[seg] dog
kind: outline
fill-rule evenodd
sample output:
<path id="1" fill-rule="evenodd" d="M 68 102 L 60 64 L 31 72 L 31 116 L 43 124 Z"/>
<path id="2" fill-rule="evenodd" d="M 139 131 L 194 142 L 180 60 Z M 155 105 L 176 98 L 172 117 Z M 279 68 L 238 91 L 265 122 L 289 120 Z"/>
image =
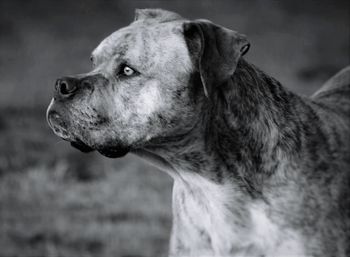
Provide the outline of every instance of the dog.
<path id="1" fill-rule="evenodd" d="M 350 67 L 346 68 L 329 81 L 311 97 L 301 97 L 282 87 L 280 83 L 242 58 L 249 50 L 250 44 L 244 35 L 205 20 L 187 20 L 175 13 L 159 9 L 136 10 L 135 21 L 104 39 L 91 54 L 93 68 L 91 72 L 74 76 L 63 77 L 57 80 L 53 98 L 47 112 L 47 120 L 54 133 L 85 153 L 95 150 L 108 157 L 119 158 L 130 152 L 143 158 L 165 171 L 174 178 L 173 197 L 173 223 L 170 245 L 169 256 L 257 256 L 350 256 Z"/>

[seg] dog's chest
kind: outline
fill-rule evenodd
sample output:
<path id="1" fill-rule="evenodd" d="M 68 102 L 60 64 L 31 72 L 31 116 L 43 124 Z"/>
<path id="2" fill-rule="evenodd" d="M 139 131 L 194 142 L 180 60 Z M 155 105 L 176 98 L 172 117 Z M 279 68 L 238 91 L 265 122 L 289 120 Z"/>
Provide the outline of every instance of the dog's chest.
<path id="1" fill-rule="evenodd" d="M 301 238 L 293 231 L 286 229 L 282 229 L 270 220 L 263 206 L 259 204 L 247 204 L 239 193 L 235 191 L 232 187 L 219 185 L 192 174 L 184 180 L 175 180 L 173 192 L 173 209 L 174 221 L 171 242 L 171 256 L 260 256 L 272 254 L 274 256 L 284 256 L 291 253 L 298 256 L 304 256 Z"/>
<path id="2" fill-rule="evenodd" d="M 231 248 L 229 238 L 237 237 L 230 223 L 234 218 L 229 210 L 230 200 L 225 198 L 230 195 L 229 188 L 224 189 L 219 186 L 200 177 L 192 174 L 188 174 L 180 180 L 175 180 L 173 191 L 173 212 L 174 219 L 173 232 L 171 246 L 175 252 L 191 256 L 212 255 L 219 252 L 223 254 Z"/>

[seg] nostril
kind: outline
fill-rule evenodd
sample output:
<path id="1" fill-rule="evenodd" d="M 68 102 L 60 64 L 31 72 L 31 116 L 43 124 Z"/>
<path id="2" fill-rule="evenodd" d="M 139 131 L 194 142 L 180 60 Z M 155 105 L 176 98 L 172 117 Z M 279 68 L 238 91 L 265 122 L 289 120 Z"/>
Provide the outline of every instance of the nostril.
<path id="1" fill-rule="evenodd" d="M 62 95 L 69 95 L 75 91 L 76 89 L 75 83 L 74 82 L 60 79 L 56 82 L 56 86 L 55 86 L 57 91 Z"/>
<path id="2" fill-rule="evenodd" d="M 62 95 L 66 95 L 70 93 L 69 87 L 67 82 L 63 81 L 60 83 L 60 92 Z"/>

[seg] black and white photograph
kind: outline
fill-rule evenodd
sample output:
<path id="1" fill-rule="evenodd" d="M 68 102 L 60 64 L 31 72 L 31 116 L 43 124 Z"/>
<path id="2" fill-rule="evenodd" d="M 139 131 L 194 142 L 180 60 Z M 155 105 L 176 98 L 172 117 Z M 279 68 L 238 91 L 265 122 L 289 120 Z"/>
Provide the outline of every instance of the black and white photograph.
<path id="1" fill-rule="evenodd" d="M 350 257 L 350 2 L 345 0 L 217 0 L 59 0 L 0 0 L 0 257 Z"/>

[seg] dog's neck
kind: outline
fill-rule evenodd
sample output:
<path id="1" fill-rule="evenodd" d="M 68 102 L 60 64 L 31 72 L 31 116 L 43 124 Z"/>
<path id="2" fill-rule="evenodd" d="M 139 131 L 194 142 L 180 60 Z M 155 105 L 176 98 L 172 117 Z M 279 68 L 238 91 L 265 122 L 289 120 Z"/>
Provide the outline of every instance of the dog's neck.
<path id="1" fill-rule="evenodd" d="M 294 108 L 302 103 L 306 105 L 301 98 L 283 88 L 279 82 L 265 74 L 255 67 L 242 59 L 238 64 L 235 72 L 231 79 L 217 89 L 212 99 L 203 99 L 204 103 L 201 112 L 201 116 L 195 128 L 187 134 L 176 138 L 163 144 L 147 149 L 148 154 L 152 153 L 157 159 L 156 163 L 167 166 L 168 173 L 175 178 L 185 172 L 191 172 L 217 183 L 232 183 L 240 187 L 242 191 L 254 197 L 261 196 L 265 180 L 275 174 L 284 158 L 290 158 L 297 154 L 297 150 L 300 145 L 300 118 Z"/>
<path id="2" fill-rule="evenodd" d="M 202 97 L 203 106 L 197 124 L 189 133 L 172 139 L 163 144 L 136 152 L 169 173 L 174 179 L 173 199 L 174 221 L 171 249 L 177 249 L 182 243 L 184 249 L 204 249 L 209 245 L 225 253 L 231 252 L 252 254 L 246 249 L 264 249 L 260 242 L 265 242 L 263 238 L 251 236 L 245 239 L 245 235 L 260 234 L 259 229 L 269 229 L 274 230 L 275 226 L 265 215 L 273 209 L 278 210 L 280 204 L 269 202 L 274 198 L 269 189 L 272 185 L 278 194 L 289 194 L 283 188 L 288 184 L 287 177 L 297 170 L 296 165 L 307 120 L 314 118 L 310 103 L 285 89 L 277 81 L 241 59 L 234 74 L 226 84 L 220 86 L 211 100 Z"/>

